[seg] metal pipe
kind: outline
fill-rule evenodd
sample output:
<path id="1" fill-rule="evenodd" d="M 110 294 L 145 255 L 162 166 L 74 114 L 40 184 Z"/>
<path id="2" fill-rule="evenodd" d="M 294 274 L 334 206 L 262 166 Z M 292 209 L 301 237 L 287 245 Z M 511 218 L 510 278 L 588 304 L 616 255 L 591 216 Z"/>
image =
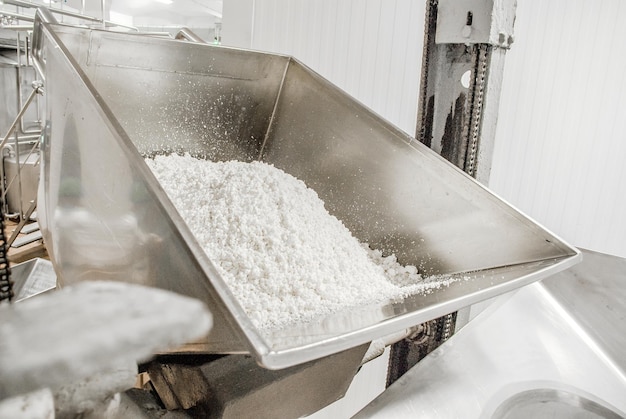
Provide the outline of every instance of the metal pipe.
<path id="1" fill-rule="evenodd" d="M 24 105 L 20 110 L 18 114 L 13 122 L 6 135 L 0 144 L 0 150 L 5 146 L 9 138 L 17 126 L 20 120 L 25 113 L 28 107 L 32 102 L 36 95 L 43 92 L 43 87 L 40 85 L 36 85 L 36 83 L 33 83 L 33 90 L 28 97 Z"/>
<path id="2" fill-rule="evenodd" d="M 140 32 L 139 33 L 146 36 L 157 37 L 172 38 L 172 37 L 171 33 L 163 31 L 147 31 L 143 32 L 144 31 Z"/>
<path id="3" fill-rule="evenodd" d="M 38 134 L 24 135 L 20 135 L 19 138 L 20 142 L 26 142 L 34 140 L 36 140 L 38 141 L 41 135 L 41 132 L 36 133 Z"/>
<path id="4" fill-rule="evenodd" d="M 20 221 L 24 220 L 23 219 L 23 213 L 22 202 L 21 202 L 23 194 L 22 181 L 20 160 L 19 145 L 18 133 L 16 131 L 14 137 L 15 138 L 16 162 L 16 173 L 14 177 L 8 185 L 3 190 L 3 202 L 6 202 L 6 195 L 13 182 L 16 177 L 17 179 L 17 183 L 19 203 L 18 207 L 19 209 L 19 213 Z"/>
<path id="5" fill-rule="evenodd" d="M 43 45 L 43 33 L 42 24 L 46 23 L 50 24 L 54 24 L 58 23 L 53 14 L 47 8 L 40 8 L 36 11 L 33 33 L 33 38 L 31 52 L 33 59 L 33 66 L 41 79 L 45 82 L 45 63 L 42 57 L 41 57 Z"/>
<path id="6" fill-rule="evenodd" d="M 9 248 L 16 239 L 24 226 L 28 221 L 37 207 L 37 197 L 35 197 L 28 209 L 22 218 L 20 222 L 13 232 L 11 236 L 7 241 L 7 248 Z"/>
<path id="7" fill-rule="evenodd" d="M 21 35 L 18 31 L 17 36 L 17 46 L 16 50 L 17 58 L 16 77 L 17 85 L 17 101 L 18 109 L 22 108 L 23 104 L 21 87 L 23 79 L 22 75 L 21 52 L 21 46 L 20 48 L 21 40 Z M 39 133 L 41 130 L 32 130 L 26 131 L 24 124 L 24 118 L 20 118 L 19 128 L 20 134 L 32 134 Z M 25 49 L 26 53 L 26 56 L 28 56 L 28 49 Z M 39 117 L 38 107 L 37 105 L 37 113 Z M 37 103 L 38 106 L 38 100 Z"/>
<path id="8" fill-rule="evenodd" d="M 22 20 L 32 22 L 34 21 L 34 17 L 13 12 L 6 11 L 2 10 L 4 11 L 0 11 L 0 14 L 18 19 L 18 20 Z"/>
<path id="9" fill-rule="evenodd" d="M 28 1 L 20 0 L 3 0 L 3 3 L 13 5 L 20 7 L 43 9 L 48 10 L 54 13 L 92 22 L 102 23 L 104 18 L 104 5 L 102 6 L 103 12 L 103 18 L 98 18 L 74 12 L 47 7 L 42 7 L 42 6 Z M 116 26 L 138 31 L 138 28 L 128 25 L 118 23 L 107 20 L 104 20 L 104 26 Z M 28 21 L 34 21 L 34 17 L 23 15 L 19 15 Z M 8 13 L 3 11 L 2 13 L 9 15 Z M 104 0 L 101 1 L 104 3 Z"/>
<path id="10" fill-rule="evenodd" d="M 26 65 L 28 67 L 30 67 L 30 38 L 27 34 L 25 42 L 25 47 Z"/>
<path id="11" fill-rule="evenodd" d="M 36 13 L 36 17 L 38 16 L 40 21 L 47 23 L 54 24 L 58 24 L 58 22 L 54 16 L 49 8 L 41 7 L 43 8 L 38 8 L 37 12 Z M 4 0 L 6 4 L 6 1 L 16 1 L 14 0 Z"/>
<path id="12" fill-rule="evenodd" d="M 0 24 L 0 27 L 1 29 L 18 31 L 31 30 L 33 29 L 32 25 L 12 25 L 4 26 Z"/>
<path id="13" fill-rule="evenodd" d="M 101 5 L 102 19 L 102 23 L 103 29 L 106 29 L 106 15 L 105 0 L 101 0 Z"/>
<path id="14" fill-rule="evenodd" d="M 193 42 L 202 43 L 206 43 L 204 40 L 188 28 L 186 27 L 182 27 L 177 34 L 176 33 L 175 39 L 180 40 L 187 40 Z"/>

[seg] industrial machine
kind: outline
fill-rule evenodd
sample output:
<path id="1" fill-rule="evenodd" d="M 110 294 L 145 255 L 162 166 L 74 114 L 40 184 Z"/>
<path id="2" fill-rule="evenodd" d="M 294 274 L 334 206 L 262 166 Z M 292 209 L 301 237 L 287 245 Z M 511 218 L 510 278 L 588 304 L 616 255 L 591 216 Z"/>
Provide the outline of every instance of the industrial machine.
<path id="1" fill-rule="evenodd" d="M 361 364 L 370 341 L 390 344 L 410 334 L 414 326 L 546 277 L 578 262 L 579 252 L 498 198 L 474 179 L 361 104 L 293 57 L 60 24 L 46 10 L 39 10 L 35 24 L 32 54 L 45 86 L 45 127 L 41 140 L 41 176 L 39 184 L 38 215 L 46 246 L 61 284 L 68 285 L 83 281 L 114 280 L 154 286 L 202 300 L 213 314 L 213 326 L 206 338 L 175 348 L 146 367 L 164 407 L 199 415 L 218 414 L 234 416 L 263 405 L 259 415 L 307 415 L 341 396 Z M 264 334 L 255 328 L 143 160 L 147 156 L 182 152 L 213 161 L 266 161 L 302 180 L 323 199 L 329 211 L 343 222 L 358 239 L 419 268 L 422 273 L 465 278 L 429 293 L 332 314 L 313 322 Z M 308 389 L 285 398 L 279 396 L 295 385 Z M 267 399 L 280 398 L 268 407 Z"/>

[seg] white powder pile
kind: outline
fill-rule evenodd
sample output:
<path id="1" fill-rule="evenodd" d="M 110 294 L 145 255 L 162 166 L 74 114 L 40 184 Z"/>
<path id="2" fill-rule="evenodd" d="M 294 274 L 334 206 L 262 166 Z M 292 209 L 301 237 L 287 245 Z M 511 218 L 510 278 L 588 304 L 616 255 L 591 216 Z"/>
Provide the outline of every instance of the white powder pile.
<path id="1" fill-rule="evenodd" d="M 229 287 L 257 328 L 274 329 L 290 324 L 306 322 L 330 313 L 441 287 L 442 281 L 423 281 L 414 266 L 400 266 L 393 255 L 383 258 L 382 253 L 359 243 L 339 220 L 328 213 L 319 197 L 301 181 L 270 165 L 260 162 L 212 162 L 179 155 L 168 155 L 145 160 L 209 257 L 214 263 Z"/>

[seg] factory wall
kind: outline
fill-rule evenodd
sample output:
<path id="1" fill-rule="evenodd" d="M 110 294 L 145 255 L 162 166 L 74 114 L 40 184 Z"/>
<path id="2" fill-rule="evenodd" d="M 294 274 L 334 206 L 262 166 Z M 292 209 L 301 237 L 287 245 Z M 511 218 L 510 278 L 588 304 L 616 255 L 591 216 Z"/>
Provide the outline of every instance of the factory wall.
<path id="1" fill-rule="evenodd" d="M 514 42 L 506 60 L 490 188 L 519 209 L 573 245 L 626 258 L 626 169 L 626 132 L 621 125 L 626 117 L 626 38 L 626 4 L 619 0 L 553 0 L 518 0 Z M 327 0 L 294 2 L 287 0 L 231 0 L 234 6 L 244 4 L 249 10 L 245 42 L 237 45 L 293 55 L 410 134 L 414 136 L 423 39 L 425 2 L 406 0 Z M 223 42 L 228 45 L 228 15 L 225 4 Z"/>
<path id="2" fill-rule="evenodd" d="M 552 0 L 519 0 L 515 27 L 516 41 L 507 56 L 501 99 L 490 187 L 514 205 L 574 245 L 626 258 L 626 129 L 626 54 L 626 4 L 619 0 Z"/>

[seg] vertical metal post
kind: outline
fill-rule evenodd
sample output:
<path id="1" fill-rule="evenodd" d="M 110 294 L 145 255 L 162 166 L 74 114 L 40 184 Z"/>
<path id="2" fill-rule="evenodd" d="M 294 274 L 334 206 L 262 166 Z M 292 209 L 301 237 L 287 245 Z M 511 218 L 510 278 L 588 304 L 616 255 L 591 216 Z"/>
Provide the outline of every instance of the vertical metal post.
<path id="1" fill-rule="evenodd" d="M 426 19 L 416 138 L 483 184 L 487 184 L 491 167 L 505 52 L 513 42 L 512 32 L 515 13 L 516 0 L 429 0 L 426 9 Z M 419 326 L 420 332 L 393 345 L 391 349 L 387 382 L 388 387 L 419 361 L 451 336 L 456 328 L 457 313 L 452 313 Z M 462 82 L 465 77 L 468 83 Z"/>
<path id="2" fill-rule="evenodd" d="M 106 29 L 106 13 L 105 0 L 101 0 L 101 4 L 102 20 L 102 25 L 103 29 Z"/>

